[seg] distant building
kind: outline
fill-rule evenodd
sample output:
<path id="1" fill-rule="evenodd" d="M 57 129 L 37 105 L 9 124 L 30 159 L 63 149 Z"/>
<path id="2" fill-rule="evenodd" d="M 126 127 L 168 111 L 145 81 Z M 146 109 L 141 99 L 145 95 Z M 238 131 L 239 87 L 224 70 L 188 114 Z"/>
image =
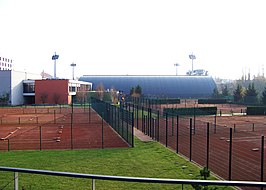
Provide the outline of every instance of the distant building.
<path id="1" fill-rule="evenodd" d="M 138 84 L 142 89 L 142 94 L 146 96 L 164 97 L 168 97 L 170 98 L 174 97 L 179 98 L 204 98 L 211 97 L 216 86 L 215 82 L 211 76 L 187 76 L 165 75 L 85 75 L 79 78 L 79 80 L 84 81 L 89 81 L 93 83 L 93 90 L 97 89 L 97 86 L 102 85 L 106 89 L 113 89 L 124 93 L 129 94 L 132 87 L 136 87 Z"/>
<path id="2" fill-rule="evenodd" d="M 9 58 L 6 57 L 0 54 L 0 70 L 13 70 L 13 59 Z"/>
<path id="3" fill-rule="evenodd" d="M 34 98 L 34 102 L 30 103 L 39 104 L 70 104 L 72 101 L 72 96 L 76 96 L 77 92 L 82 91 L 86 92 L 92 90 L 92 83 L 66 79 L 47 79 L 45 80 L 35 80 L 34 83 L 32 81 L 28 82 L 29 81 L 24 81 L 24 91 L 23 93 L 25 97 L 28 93 L 33 94 Z M 31 87 L 29 86 L 35 86 L 35 92 L 33 92 Z"/>
<path id="4" fill-rule="evenodd" d="M 207 76 L 208 75 L 208 71 L 201 69 L 196 69 L 197 70 L 193 70 L 193 72 L 191 71 L 189 71 L 185 74 L 192 76 Z"/>
<path id="5" fill-rule="evenodd" d="M 77 92 L 82 91 L 90 91 L 92 88 L 92 83 L 66 79 L 45 79 L 43 80 L 41 74 L 36 74 L 11 70 L 0 70 L 0 105 L 12 105 L 35 104 L 70 104 L 73 96 L 76 96 Z"/>

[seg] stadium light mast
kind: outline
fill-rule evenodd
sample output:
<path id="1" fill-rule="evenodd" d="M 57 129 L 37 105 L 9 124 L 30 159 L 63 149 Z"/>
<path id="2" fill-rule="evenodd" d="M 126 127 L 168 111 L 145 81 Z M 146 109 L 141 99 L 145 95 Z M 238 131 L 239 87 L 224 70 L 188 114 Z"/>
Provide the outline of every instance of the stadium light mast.
<path id="1" fill-rule="evenodd" d="M 193 67 L 193 60 L 197 58 L 196 57 L 193 53 L 189 55 L 189 57 L 192 61 L 192 74 L 194 70 Z"/>
<path id="2" fill-rule="evenodd" d="M 52 60 L 54 60 L 54 78 L 56 78 L 56 61 L 59 57 L 60 56 L 56 54 L 56 51 L 55 54 L 52 56 Z"/>
<path id="3" fill-rule="evenodd" d="M 77 64 L 73 63 L 69 66 L 72 66 L 72 71 L 73 81 L 74 79 L 74 68 L 76 65 Z"/>
<path id="4" fill-rule="evenodd" d="M 176 63 L 174 64 L 174 65 L 176 68 L 176 77 L 178 74 L 178 69 L 177 69 L 179 65 L 180 67 L 180 64 Z"/>

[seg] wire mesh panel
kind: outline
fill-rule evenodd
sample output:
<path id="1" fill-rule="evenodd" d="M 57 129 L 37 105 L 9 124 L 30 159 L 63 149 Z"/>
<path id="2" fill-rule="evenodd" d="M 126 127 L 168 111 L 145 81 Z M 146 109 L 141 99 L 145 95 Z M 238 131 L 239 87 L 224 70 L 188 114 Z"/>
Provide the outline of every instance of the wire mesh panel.
<path id="1" fill-rule="evenodd" d="M 133 137 L 133 133 L 134 121 L 133 112 L 128 110 L 123 106 L 125 105 L 115 106 L 108 103 L 95 98 L 92 98 L 91 103 L 92 101 L 92 107 L 105 121 L 107 123 L 123 138 L 126 142 L 132 146 L 134 146 Z"/>
<path id="2" fill-rule="evenodd" d="M 122 147 L 128 147 L 128 144 L 111 128 L 109 124 L 92 109 L 88 106 L 86 107 L 78 105 L 74 105 L 66 107 L 60 106 L 48 108 L 29 107 L 17 109 L 11 108 L 10 114 L 2 114 L 2 121 L 0 124 L 0 150 L 6 151 L 19 150 L 36 150 L 59 149 L 80 149 L 89 148 Z M 131 136 L 127 138 L 131 142 L 132 140 Z M 132 133 L 128 133 L 128 135 L 132 135 Z M 127 127 L 132 128 L 131 125 Z M 18 110 L 18 113 L 14 112 Z"/>

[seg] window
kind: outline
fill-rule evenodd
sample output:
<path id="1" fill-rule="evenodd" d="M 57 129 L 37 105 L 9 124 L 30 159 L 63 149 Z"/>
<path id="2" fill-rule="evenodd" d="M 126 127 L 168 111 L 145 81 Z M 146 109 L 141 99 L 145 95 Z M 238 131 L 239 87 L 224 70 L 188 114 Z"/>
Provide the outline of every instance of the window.
<path id="1" fill-rule="evenodd" d="M 72 92 L 76 92 L 76 89 L 73 85 L 72 88 Z"/>
<path id="2" fill-rule="evenodd" d="M 35 91 L 35 84 L 33 83 L 24 83 L 23 86 L 23 93 L 34 93 Z"/>
<path id="3" fill-rule="evenodd" d="M 12 64 L 12 60 L 11 58 L 11 62 Z"/>

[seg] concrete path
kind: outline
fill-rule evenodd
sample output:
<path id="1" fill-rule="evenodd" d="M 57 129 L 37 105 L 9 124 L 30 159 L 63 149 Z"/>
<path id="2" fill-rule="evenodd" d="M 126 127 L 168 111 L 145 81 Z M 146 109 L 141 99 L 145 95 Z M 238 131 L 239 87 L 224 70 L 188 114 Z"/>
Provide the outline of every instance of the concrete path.
<path id="1" fill-rule="evenodd" d="M 146 142 L 153 141 L 153 139 L 143 133 L 139 130 L 138 131 L 135 127 L 134 129 L 134 135 L 141 141 Z"/>

